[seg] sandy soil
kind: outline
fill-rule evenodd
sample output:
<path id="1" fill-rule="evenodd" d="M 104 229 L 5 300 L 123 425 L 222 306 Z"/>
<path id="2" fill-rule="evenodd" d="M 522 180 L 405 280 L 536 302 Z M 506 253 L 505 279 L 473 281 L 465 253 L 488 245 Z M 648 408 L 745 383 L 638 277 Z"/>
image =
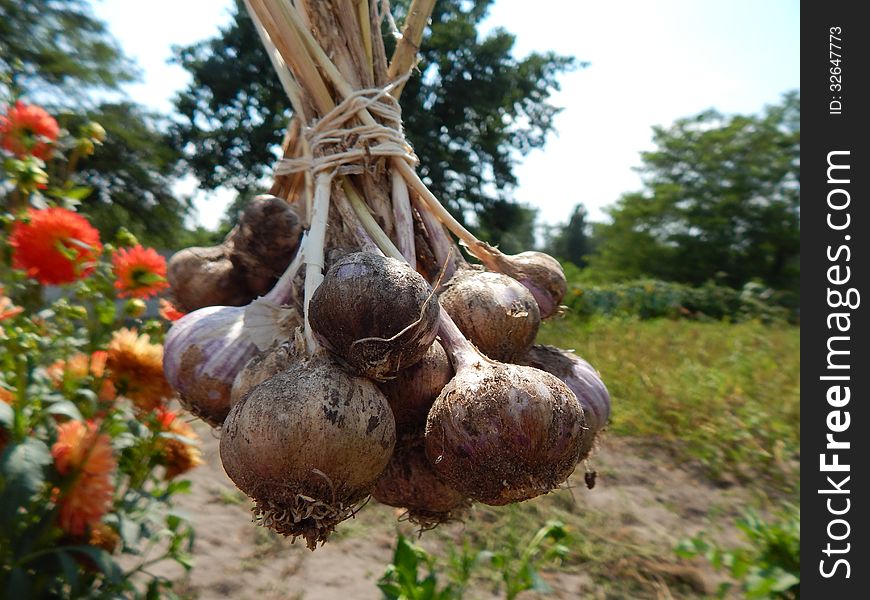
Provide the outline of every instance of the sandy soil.
<path id="1" fill-rule="evenodd" d="M 375 583 L 390 561 L 396 530 L 412 535 L 409 524 L 396 525 L 396 510 L 370 502 L 355 520 L 342 524 L 333 539 L 313 553 L 299 543 L 294 544 L 250 523 L 250 504 L 226 476 L 219 462 L 217 438 L 206 426 L 196 426 L 203 439 L 204 466 L 191 473 L 192 493 L 179 497 L 179 508 L 193 521 L 197 534 L 194 551 L 196 565 L 186 577 L 176 565 L 160 565 L 156 572 L 176 579 L 178 591 L 189 597 L 204 599 L 232 598 L 243 599 L 367 600 L 381 598 Z M 705 529 L 724 543 L 736 543 L 739 538 L 730 526 L 750 497 L 738 486 L 724 487 L 711 484 L 695 466 L 677 464 L 664 452 L 624 438 L 604 438 L 593 464 L 598 473 L 596 488 L 587 491 L 579 473 L 576 489 L 556 492 L 579 513 L 595 514 L 595 523 L 606 525 L 607 538 L 638 551 L 636 557 L 629 552 L 608 565 L 610 579 L 632 578 L 644 597 L 670 598 L 675 585 L 683 596 L 705 596 L 714 590 L 718 577 L 699 562 L 692 565 L 677 563 L 672 548 L 681 539 Z M 554 590 L 548 598 L 617 598 L 626 596 L 602 581 L 600 573 L 594 578 L 582 567 L 543 574 Z M 437 552 L 444 539 L 462 541 L 463 524 L 448 525 L 448 537 L 425 534 L 419 543 Z M 497 598 L 490 586 L 465 595 L 470 598 Z"/>

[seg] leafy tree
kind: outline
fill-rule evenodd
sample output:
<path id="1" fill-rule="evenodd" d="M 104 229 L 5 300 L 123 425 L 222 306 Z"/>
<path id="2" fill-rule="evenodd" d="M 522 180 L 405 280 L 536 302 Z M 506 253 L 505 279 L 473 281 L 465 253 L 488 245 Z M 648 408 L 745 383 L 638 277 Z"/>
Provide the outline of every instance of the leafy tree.
<path id="1" fill-rule="evenodd" d="M 180 154 L 166 140 L 167 123 L 139 106 L 127 101 L 95 104 L 89 100 L 93 91 L 117 91 L 120 84 L 131 81 L 136 74 L 135 67 L 123 54 L 102 21 L 94 17 L 88 0 L 0 0 L 0 102 L 11 102 L 20 98 L 41 104 L 57 115 L 62 126 L 73 132 L 90 120 L 100 123 L 106 131 L 106 141 L 87 158 L 72 150 L 64 157 L 76 183 L 93 188 L 91 195 L 81 197 L 80 191 L 76 194 L 86 214 L 107 240 L 123 225 L 147 244 L 173 248 L 189 239 L 202 239 L 202 235 L 185 231 L 184 221 L 191 209 L 190 200 L 178 197 L 171 188 L 178 175 Z"/>
<path id="2" fill-rule="evenodd" d="M 761 115 L 726 116 L 712 110 L 678 121 L 669 128 L 654 127 L 655 150 L 642 154 L 645 190 L 624 195 L 610 212 L 613 222 L 595 229 L 600 245 L 591 263 L 597 270 L 628 278 L 644 275 L 695 284 L 714 279 L 737 288 L 756 278 L 778 289 L 798 289 L 800 215 L 799 192 L 800 146 L 800 97 L 796 91 L 785 95 L 780 104 L 767 107 Z"/>
<path id="3" fill-rule="evenodd" d="M 514 254 L 529 250 L 535 246 L 535 222 L 537 215 L 537 209 L 521 204 L 498 199 L 482 206 L 476 214 L 478 224 L 476 228 L 480 236 L 507 254 Z"/>
<path id="4" fill-rule="evenodd" d="M 586 263 L 586 256 L 592 249 L 588 232 L 587 213 L 585 206 L 581 203 L 575 207 L 568 222 L 562 226 L 558 226 L 548 242 L 547 249 L 551 254 L 563 260 L 568 261 L 579 267 L 584 267 Z"/>
<path id="5" fill-rule="evenodd" d="M 422 44 L 421 76 L 414 77 L 406 84 L 402 97 L 403 117 L 407 134 L 421 160 L 421 174 L 434 192 L 456 212 L 506 207 L 515 181 L 513 168 L 517 155 L 543 145 L 558 110 L 548 102 L 551 92 L 558 88 L 557 75 L 574 64 L 572 59 L 551 54 L 533 54 L 519 61 L 511 55 L 515 37 L 501 29 L 481 37 L 476 30 L 493 0 L 441 0 L 436 4 L 428 34 Z M 206 187 L 228 185 L 240 190 L 252 188 L 269 175 L 290 114 L 289 105 L 241 1 L 237 0 L 235 18 L 215 39 L 177 50 L 177 61 L 192 74 L 193 82 L 176 100 L 176 106 L 185 119 L 175 130 L 176 147 L 188 149 L 186 160 Z M 400 22 L 408 4 L 407 0 L 392 3 Z M 513 212 L 520 220 L 528 216 L 520 209 Z M 394 40 L 385 34 L 389 54 Z"/>
<path id="6" fill-rule="evenodd" d="M 0 0 L 0 83 L 6 84 L 8 100 L 24 93 L 43 103 L 51 102 L 68 105 L 82 102 L 92 88 L 116 89 L 119 84 L 133 80 L 136 74 L 134 66 L 124 57 L 117 44 L 109 34 L 104 23 L 94 17 L 87 0 Z"/>
<path id="7" fill-rule="evenodd" d="M 158 117 L 148 113 L 141 107 L 130 103 L 102 104 L 86 114 L 84 118 L 98 122 L 106 129 L 105 142 L 92 156 L 79 161 L 76 181 L 92 189 L 92 193 L 82 200 L 82 210 L 88 214 L 92 223 L 105 235 L 111 236 L 122 224 L 145 244 L 166 248 L 176 248 L 185 229 L 184 219 L 192 208 L 190 200 L 180 198 L 172 190 L 172 185 L 179 173 L 179 155 L 166 141 L 165 135 L 158 128 Z M 62 122 L 72 130 L 82 117 L 69 114 Z"/>
<path id="8" fill-rule="evenodd" d="M 454 211 L 464 208 L 478 210 L 511 200 L 509 193 L 517 182 L 513 170 L 517 156 L 543 146 L 559 109 L 549 103 L 550 94 L 559 88 L 557 76 L 577 63 L 572 59 L 551 53 L 533 53 L 519 61 L 511 55 L 515 36 L 499 28 L 484 37 L 478 34 L 477 27 L 486 16 L 492 0 L 448 0 L 435 3 L 430 32 L 421 45 L 421 77 L 414 77 L 406 84 L 402 97 L 403 118 L 408 137 L 421 159 L 420 172 L 434 193 Z M 396 3 L 400 16 L 408 3 Z M 528 214 L 516 211 L 518 218 Z"/>

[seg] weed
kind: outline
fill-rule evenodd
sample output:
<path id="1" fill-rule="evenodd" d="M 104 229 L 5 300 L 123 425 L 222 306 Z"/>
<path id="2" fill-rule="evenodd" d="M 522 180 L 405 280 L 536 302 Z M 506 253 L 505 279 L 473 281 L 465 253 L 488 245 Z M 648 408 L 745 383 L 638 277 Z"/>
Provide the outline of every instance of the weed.
<path id="1" fill-rule="evenodd" d="M 675 550 L 680 558 L 704 557 L 717 569 L 725 569 L 733 579 L 739 583 L 742 597 L 753 599 L 780 599 L 787 600 L 799 598 L 800 580 L 800 512 L 798 507 L 787 504 L 785 509 L 775 521 L 767 522 L 753 512 L 748 513 L 736 523 L 748 542 L 748 546 L 734 549 L 724 549 L 712 542 L 703 534 L 682 542 Z M 725 597 L 734 585 L 727 581 L 719 587 L 719 597 Z"/>
<path id="2" fill-rule="evenodd" d="M 478 551 L 473 545 L 466 541 L 459 550 L 451 549 L 446 570 L 439 563 L 437 557 L 412 544 L 402 534 L 398 537 L 392 563 L 379 581 L 378 586 L 387 600 L 458 600 L 462 598 L 469 583 L 477 571 L 487 571 L 486 576 L 498 578 L 503 585 L 506 600 L 514 600 L 519 593 L 530 590 L 545 593 L 552 591 L 537 571 L 543 564 L 561 561 L 570 551 L 565 543 L 567 534 L 564 524 L 558 521 L 549 521 L 535 533 L 531 539 L 505 546 L 497 551 L 486 550 Z M 447 584 L 439 584 L 439 570 L 446 571 Z"/>

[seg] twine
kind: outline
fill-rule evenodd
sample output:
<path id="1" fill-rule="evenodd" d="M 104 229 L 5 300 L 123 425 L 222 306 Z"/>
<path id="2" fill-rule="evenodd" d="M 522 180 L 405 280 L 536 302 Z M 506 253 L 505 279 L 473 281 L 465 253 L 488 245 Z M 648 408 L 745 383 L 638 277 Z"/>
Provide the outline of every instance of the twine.
<path id="1" fill-rule="evenodd" d="M 279 176 L 307 171 L 315 175 L 328 170 L 340 174 L 359 174 L 369 167 L 372 158 L 397 157 L 404 159 L 413 167 L 419 161 L 402 133 L 401 110 L 397 100 L 390 95 L 390 91 L 410 78 L 410 72 L 382 88 L 369 88 L 356 91 L 330 111 L 313 125 L 305 128 L 302 133 L 308 148 L 303 157 L 278 159 L 274 175 Z M 344 126 L 364 109 L 381 122 L 374 125 Z"/>

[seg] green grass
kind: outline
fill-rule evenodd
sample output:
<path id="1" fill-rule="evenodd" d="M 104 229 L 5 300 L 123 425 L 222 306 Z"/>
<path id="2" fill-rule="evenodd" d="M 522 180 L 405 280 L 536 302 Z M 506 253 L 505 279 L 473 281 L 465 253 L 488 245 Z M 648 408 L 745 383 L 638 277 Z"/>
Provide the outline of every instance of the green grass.
<path id="1" fill-rule="evenodd" d="M 800 329 L 793 326 L 740 323 L 613 319 L 585 321 L 570 317 L 543 325 L 537 341 L 575 350 L 599 370 L 612 396 L 613 408 L 610 434 L 640 437 L 665 446 L 681 458 L 699 459 L 715 478 L 729 474 L 744 482 L 761 475 L 788 482 L 799 459 Z"/>

